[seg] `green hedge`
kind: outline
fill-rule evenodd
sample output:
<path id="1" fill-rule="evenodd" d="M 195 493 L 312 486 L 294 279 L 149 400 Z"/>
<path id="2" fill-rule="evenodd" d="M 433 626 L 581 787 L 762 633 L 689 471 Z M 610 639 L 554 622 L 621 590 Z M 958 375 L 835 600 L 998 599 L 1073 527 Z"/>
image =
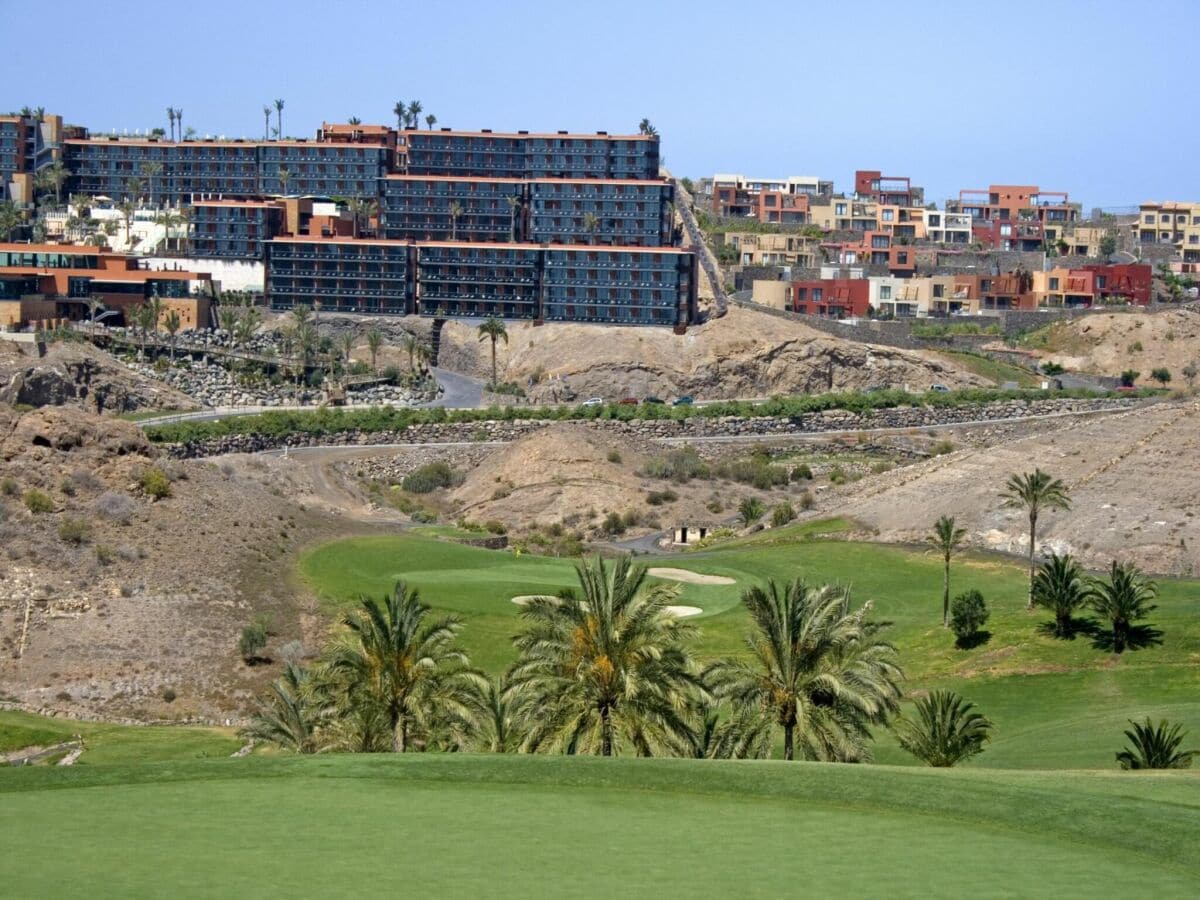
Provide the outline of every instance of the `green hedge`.
<path id="1" fill-rule="evenodd" d="M 359 430 L 366 432 L 398 432 L 417 424 L 531 420 L 548 421 L 619 420 L 680 420 L 729 416 L 753 417 L 796 417 L 809 413 L 837 410 L 857 413 L 908 406 L 942 408 L 981 404 L 1002 400 L 1025 400 L 1077 398 L 1140 397 L 1162 393 L 1154 390 L 1114 393 L 1074 390 L 1065 391 L 974 389 L 937 393 L 912 394 L 897 390 L 782 396 L 759 402 L 725 401 L 700 406 L 622 405 L 535 407 L 491 407 L 480 409 L 419 409 L 380 407 L 362 409 L 320 408 L 314 411 L 278 411 L 206 421 L 184 422 L 146 427 L 147 438 L 157 443 L 183 443 L 239 434 L 269 435 L 304 434 L 324 435 Z"/>

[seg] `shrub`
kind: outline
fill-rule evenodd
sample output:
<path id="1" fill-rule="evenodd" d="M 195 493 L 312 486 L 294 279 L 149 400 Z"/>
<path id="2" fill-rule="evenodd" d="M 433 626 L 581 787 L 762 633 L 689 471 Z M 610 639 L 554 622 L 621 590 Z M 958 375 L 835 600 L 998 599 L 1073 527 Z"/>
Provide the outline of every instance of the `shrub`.
<path id="1" fill-rule="evenodd" d="M 5 477 L 0 482 L 0 494 L 11 497 L 16 497 L 20 493 L 18 484 L 12 477 Z"/>
<path id="2" fill-rule="evenodd" d="M 424 524 L 431 524 L 437 522 L 437 513 L 423 508 L 416 508 L 410 513 L 410 517 L 413 522 Z"/>
<path id="3" fill-rule="evenodd" d="M 889 461 L 885 460 L 875 462 L 871 467 L 872 474 L 881 474 L 891 470 L 893 468 L 893 464 Z"/>
<path id="4" fill-rule="evenodd" d="M 85 520 L 68 517 L 61 521 L 58 528 L 58 537 L 66 543 L 78 546 L 88 541 L 92 533 L 89 525 Z"/>
<path id="5" fill-rule="evenodd" d="M 837 485 L 842 485 L 846 483 L 848 479 L 847 474 L 841 465 L 835 465 L 831 470 L 829 474 L 829 479 L 832 484 Z"/>
<path id="6" fill-rule="evenodd" d="M 169 703 L 173 702 L 177 697 L 176 691 L 168 686 L 162 689 L 161 694 L 162 699 L 166 702 Z"/>
<path id="7" fill-rule="evenodd" d="M 705 504 L 705 508 L 710 512 L 714 514 L 718 514 L 724 511 L 725 507 L 723 501 L 718 497 L 714 497 Z"/>
<path id="8" fill-rule="evenodd" d="M 268 636 L 268 631 L 265 622 L 260 618 L 243 628 L 239 640 L 239 651 L 243 659 L 248 665 L 256 662 L 260 659 L 259 655 L 266 645 Z"/>
<path id="9" fill-rule="evenodd" d="M 505 524 L 497 520 L 488 520 L 483 525 L 484 529 L 489 533 L 496 535 L 502 535 L 507 533 L 507 528 Z"/>
<path id="10" fill-rule="evenodd" d="M 115 550 L 107 545 L 98 544 L 94 547 L 97 560 L 100 564 L 106 566 L 115 561 L 117 555 Z"/>
<path id="11" fill-rule="evenodd" d="M 635 527 L 641 524 L 642 520 L 641 513 L 637 510 L 632 509 L 626 511 L 622 517 L 622 521 L 627 528 L 631 527 Z"/>
<path id="12" fill-rule="evenodd" d="M 36 489 L 30 489 L 25 492 L 22 499 L 24 504 L 31 513 L 37 514 L 50 512 L 54 509 L 54 505 L 50 497 L 44 493 Z"/>
<path id="13" fill-rule="evenodd" d="M 943 439 L 934 444 L 930 451 L 932 456 L 938 456 L 947 454 L 953 452 L 955 448 L 953 442 L 947 439 Z"/>
<path id="14" fill-rule="evenodd" d="M 601 525 L 601 530 L 606 534 L 616 536 L 624 533 L 627 527 L 622 517 L 614 511 L 608 513 Z"/>
<path id="15" fill-rule="evenodd" d="M 971 590 L 957 595 L 951 605 L 951 627 L 956 636 L 959 646 L 968 646 L 974 642 L 983 626 L 989 618 L 989 612 L 982 594 L 977 590 Z"/>
<path id="16" fill-rule="evenodd" d="M 748 527 L 752 525 L 761 518 L 765 511 L 762 503 L 756 498 L 745 498 L 740 503 L 738 509 L 739 519 L 744 527 Z"/>
<path id="17" fill-rule="evenodd" d="M 771 521 L 773 527 L 779 527 L 788 524 L 796 518 L 796 513 L 794 507 L 788 502 L 784 501 L 773 508 Z"/>
<path id="18" fill-rule="evenodd" d="M 1120 376 L 1120 382 L 1122 387 L 1130 388 L 1134 386 L 1137 379 L 1141 373 L 1135 370 L 1127 369 L 1122 372 Z"/>
<path id="19" fill-rule="evenodd" d="M 123 525 L 128 525 L 132 520 L 137 508 L 136 502 L 127 495 L 114 492 L 106 492 L 98 497 L 93 505 L 93 509 L 96 514 Z"/>
<path id="20" fill-rule="evenodd" d="M 801 510 L 804 511 L 810 510 L 815 504 L 815 498 L 811 491 L 805 490 L 798 496 L 798 502 Z"/>
<path id="21" fill-rule="evenodd" d="M 810 481 L 813 479 L 813 474 L 809 465 L 805 463 L 801 463 L 793 468 L 791 472 L 791 481 L 807 480 Z"/>
<path id="22" fill-rule="evenodd" d="M 61 480 L 59 488 L 61 493 L 68 497 L 73 497 L 76 492 L 75 484 L 67 477 L 65 477 Z"/>
<path id="23" fill-rule="evenodd" d="M 1043 373 L 1049 376 L 1054 376 L 1063 374 L 1065 370 L 1063 366 L 1055 362 L 1050 361 L 1042 364 L 1041 369 Z"/>
<path id="24" fill-rule="evenodd" d="M 646 502 L 652 506 L 659 506 L 668 503 L 674 502 L 678 499 L 678 495 L 671 489 L 667 489 L 662 491 L 650 491 L 647 495 Z"/>
<path id="25" fill-rule="evenodd" d="M 708 465 L 702 461 L 694 447 L 685 446 L 651 459 L 646 463 L 645 474 L 649 477 L 671 480 L 680 483 L 686 483 L 694 478 L 703 480 L 711 476 Z"/>
<path id="26" fill-rule="evenodd" d="M 422 466 L 405 476 L 402 482 L 402 488 L 410 493 L 423 494 L 461 484 L 464 478 L 463 474 L 451 468 L 447 463 L 439 461 Z"/>
<path id="27" fill-rule="evenodd" d="M 401 380 L 401 373 L 398 367 L 394 365 L 389 365 L 383 369 L 381 375 L 388 383 L 395 384 Z"/>
<path id="28" fill-rule="evenodd" d="M 608 462 L 618 464 L 622 462 L 622 455 L 617 449 L 610 449 L 606 456 Z"/>
<path id="29" fill-rule="evenodd" d="M 1139 340 L 1131 343 L 1128 347 L 1128 352 L 1132 353 L 1139 352 L 1143 352 L 1143 346 Z"/>
<path id="30" fill-rule="evenodd" d="M 165 499 L 172 495 L 170 480 L 162 469 L 156 466 L 152 466 L 144 470 L 140 478 L 140 485 L 145 494 L 155 500 Z"/>

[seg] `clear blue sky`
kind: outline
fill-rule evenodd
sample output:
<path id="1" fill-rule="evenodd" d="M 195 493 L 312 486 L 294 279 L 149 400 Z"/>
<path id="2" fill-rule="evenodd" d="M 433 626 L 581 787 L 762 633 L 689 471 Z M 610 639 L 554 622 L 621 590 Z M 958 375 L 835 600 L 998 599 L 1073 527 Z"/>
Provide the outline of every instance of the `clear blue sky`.
<path id="1" fill-rule="evenodd" d="M 1157 199 L 1200 199 L 1195 48 L 1200 32 L 1200 0 L 976 0 L 897 2 L 605 2 L 490 0 L 404 2 L 205 0 L 100 3 L 70 0 L 53 4 L 48 18 L 10 37 L 0 60 L 1 107 L 41 106 L 96 129 L 165 127 L 167 105 L 184 108 L 184 122 L 204 135 L 262 136 L 262 104 L 281 96 L 287 133 L 311 135 L 323 120 L 394 121 L 390 111 L 397 99 L 417 99 L 445 125 L 461 128 L 631 131 L 647 115 L 662 133 L 667 164 L 678 175 L 700 176 L 723 170 L 761 176 L 818 175 L 849 191 L 856 167 L 910 176 L 938 203 L 962 188 L 1015 182 L 1068 191 L 1087 208 Z M 30 14 L 27 2 L 0 0 L 0 10 L 14 26 Z"/>

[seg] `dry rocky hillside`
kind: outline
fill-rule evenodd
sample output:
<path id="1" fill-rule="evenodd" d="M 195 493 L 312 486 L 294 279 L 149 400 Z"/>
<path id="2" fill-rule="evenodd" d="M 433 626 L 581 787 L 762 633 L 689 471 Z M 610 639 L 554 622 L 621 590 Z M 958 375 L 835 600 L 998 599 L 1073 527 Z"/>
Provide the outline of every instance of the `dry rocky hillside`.
<path id="1" fill-rule="evenodd" d="M 40 406 L 72 405 L 96 412 L 117 413 L 148 409 L 192 408 L 197 405 L 194 400 L 161 382 L 138 374 L 122 365 L 106 352 L 84 343 L 60 342 L 49 344 L 45 357 L 38 357 L 34 345 L 0 340 L 0 403 Z"/>
<path id="2" fill-rule="evenodd" d="M 1200 369 L 1200 307 L 1193 306 L 1161 312 L 1117 313 L 1092 315 L 1054 325 L 1035 336 L 1030 346 L 1040 358 L 1058 363 L 1071 370 L 1118 377 L 1126 369 L 1140 371 L 1142 383 L 1150 383 L 1149 375 L 1154 368 L 1165 367 L 1173 374 L 1172 387 L 1184 382 L 1183 371 L 1190 363 Z"/>
<path id="3" fill-rule="evenodd" d="M 1194 461 L 1200 456 L 1200 403 L 1193 401 L 1166 402 L 1127 412 L 1082 419 L 1063 419 L 1047 430 L 949 454 L 862 481 L 838 501 L 836 511 L 878 531 L 876 539 L 889 542 L 921 541 L 939 515 L 950 515 L 967 528 L 972 546 L 1022 554 L 1028 551 L 1027 518 L 1021 510 L 1005 508 L 1000 495 L 1008 475 L 1040 468 L 1065 482 L 1070 490 L 1072 510 L 1044 514 L 1039 524 L 1040 539 L 1048 549 L 1072 552 L 1090 567 L 1105 568 L 1112 559 L 1133 560 L 1148 571 L 1161 574 L 1193 575 L 1200 572 L 1200 485 Z"/>
<path id="4" fill-rule="evenodd" d="M 656 396 L 666 399 L 686 394 L 705 399 L 770 396 L 779 393 L 817 393 L 832 390 L 909 386 L 918 391 L 938 382 L 951 387 L 980 386 L 991 383 L 933 355 L 841 340 L 795 322 L 736 307 L 725 316 L 676 335 L 670 329 L 556 324 L 539 326 L 509 323 L 509 342 L 497 344 L 499 379 L 525 385 L 531 397 L 539 401 Z M 490 379 L 490 348 L 469 324 L 450 322 L 444 327 L 439 364 L 451 369 Z"/>
<path id="5" fill-rule="evenodd" d="M 50 407 L 21 414 L 0 405 L 0 694 L 32 707 L 145 718 L 225 715 L 242 711 L 270 672 L 246 666 L 236 648 L 241 628 L 261 614 L 274 632 L 265 651 L 276 659 L 315 644 L 323 621 L 296 603 L 297 590 L 290 582 L 294 553 L 301 545 L 340 533 L 346 526 L 321 512 L 305 467 L 273 458 L 229 458 L 215 462 L 164 461 L 133 424 L 75 409 Z M 142 485 L 145 472 L 160 469 L 169 479 L 170 496 L 155 500 Z"/>

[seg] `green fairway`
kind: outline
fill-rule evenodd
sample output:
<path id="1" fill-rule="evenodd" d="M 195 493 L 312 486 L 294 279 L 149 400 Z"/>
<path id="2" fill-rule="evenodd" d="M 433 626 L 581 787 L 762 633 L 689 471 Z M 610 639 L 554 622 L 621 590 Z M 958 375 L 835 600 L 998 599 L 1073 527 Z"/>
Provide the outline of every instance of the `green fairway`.
<path id="1" fill-rule="evenodd" d="M 908 548 L 823 539 L 820 534 L 845 529 L 847 522 L 802 524 L 767 532 L 710 551 L 644 559 L 647 565 L 673 567 L 734 578 L 736 585 L 680 585 L 680 603 L 705 610 L 694 620 L 703 630 L 695 648 L 702 659 L 739 652 L 750 622 L 737 602 L 741 589 L 765 578 L 787 579 L 800 574 L 814 582 L 850 583 L 856 600 L 873 602 L 877 618 L 893 622 L 889 635 L 899 648 L 910 691 L 949 686 L 975 701 L 998 725 L 992 746 L 968 765 L 1006 767 L 1111 767 L 1128 719 L 1148 715 L 1179 721 L 1200 738 L 1200 582 L 1163 579 L 1153 624 L 1163 632 L 1163 644 L 1114 656 L 1093 647 L 1091 639 L 1057 640 L 1037 628 L 1049 616 L 1025 611 L 1026 576 L 1020 564 L 995 555 L 965 555 L 954 562 L 952 591 L 976 588 L 984 594 L 991 610 L 988 642 L 969 651 L 955 648 L 952 635 L 940 626 L 941 561 L 936 556 Z M 301 560 L 302 571 L 317 592 L 336 608 L 362 593 L 382 596 L 401 577 L 417 587 L 434 608 L 461 613 L 466 623 L 462 639 L 477 665 L 497 673 L 514 658 L 510 638 L 522 626 L 512 596 L 552 592 L 575 583 L 572 561 L 480 549 L 422 537 L 404 536 L 343 540 L 317 549 Z M 885 736 L 879 743 L 878 759 L 892 763 L 911 763 Z"/>
<path id="2" fill-rule="evenodd" d="M 1101 775 L 966 772 L 837 765 L 543 757 L 416 756 L 233 760 L 67 770 L 26 769 L 0 773 L 0 829 L 6 836 L 0 880 L 9 896 L 435 896 L 544 897 L 623 896 L 1032 896 L 1194 896 L 1200 889 L 1200 864 L 1194 851 L 1194 826 L 1200 815 L 1200 778 L 1183 775 Z"/>

